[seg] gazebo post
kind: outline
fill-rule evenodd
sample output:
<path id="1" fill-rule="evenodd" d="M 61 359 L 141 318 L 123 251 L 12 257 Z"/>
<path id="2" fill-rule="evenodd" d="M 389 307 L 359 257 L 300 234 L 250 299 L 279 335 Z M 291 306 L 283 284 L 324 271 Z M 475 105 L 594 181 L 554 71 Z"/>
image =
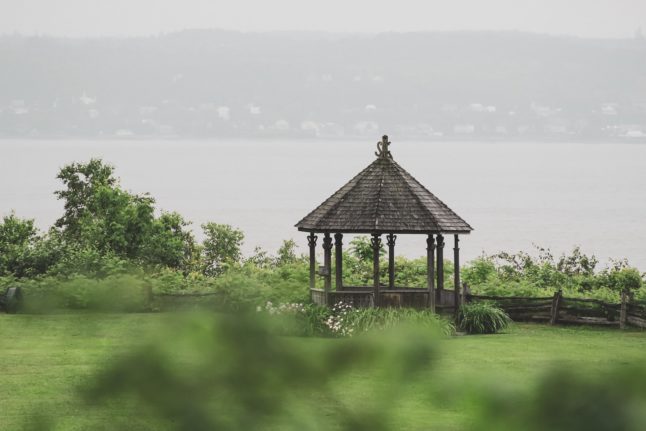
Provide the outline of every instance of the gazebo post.
<path id="1" fill-rule="evenodd" d="M 444 288 L 444 266 L 443 251 L 445 243 L 444 242 L 444 238 L 442 234 L 438 234 L 437 237 L 437 284 L 436 299 L 437 303 L 442 304 L 442 295 Z"/>
<path id="2" fill-rule="evenodd" d="M 324 235 L 323 243 L 324 255 L 324 266 L 325 270 L 324 277 L 324 287 L 326 299 L 326 303 L 330 303 L 328 297 L 330 293 L 331 287 L 331 259 L 332 239 L 329 233 L 327 231 Z"/>
<path id="3" fill-rule="evenodd" d="M 435 239 L 433 234 L 429 234 L 427 238 L 427 279 L 428 297 L 428 301 L 427 305 L 431 310 L 431 312 L 435 313 L 435 306 L 436 302 L 435 297 Z"/>
<path id="4" fill-rule="evenodd" d="M 307 237 L 309 249 L 309 282 L 310 290 L 315 289 L 316 265 L 316 247 L 317 237 L 313 232 Z"/>
<path id="5" fill-rule="evenodd" d="M 373 279 L 374 297 L 373 306 L 376 307 L 380 304 L 380 275 L 379 256 L 381 245 L 381 241 L 380 234 L 372 234 L 371 243 L 373 251 Z"/>
<path id="6" fill-rule="evenodd" d="M 394 254 L 395 244 L 397 236 L 391 233 L 387 235 L 387 239 L 389 263 L 388 269 L 389 279 L 389 289 L 395 289 L 395 256 Z"/>
<path id="7" fill-rule="evenodd" d="M 337 233 L 334 235 L 335 243 L 335 288 L 337 291 L 342 290 L 343 282 L 343 269 L 342 240 L 343 236 L 341 233 Z"/>
<path id="8" fill-rule="evenodd" d="M 460 300 L 459 302 L 460 288 L 460 272 L 459 249 L 459 235 L 455 233 L 454 238 L 454 286 L 455 306 L 454 311 L 456 320 L 458 317 L 459 308 Z"/>

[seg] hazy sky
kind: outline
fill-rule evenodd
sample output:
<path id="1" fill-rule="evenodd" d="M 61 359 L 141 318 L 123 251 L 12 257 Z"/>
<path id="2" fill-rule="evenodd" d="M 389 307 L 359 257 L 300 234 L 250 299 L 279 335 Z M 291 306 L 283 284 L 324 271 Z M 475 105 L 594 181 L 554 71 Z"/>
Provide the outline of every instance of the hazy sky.
<path id="1" fill-rule="evenodd" d="M 320 30 L 336 32 L 361 32 L 443 30 L 516 30 L 556 34 L 566 34 L 587 37 L 632 37 L 639 26 L 643 27 L 646 34 L 646 0 L 359 0 L 96 0 L 0 0 L 0 33 L 49 34 L 71 36 L 103 36 L 148 35 L 190 28 L 219 28 L 249 31 L 278 30 Z"/>

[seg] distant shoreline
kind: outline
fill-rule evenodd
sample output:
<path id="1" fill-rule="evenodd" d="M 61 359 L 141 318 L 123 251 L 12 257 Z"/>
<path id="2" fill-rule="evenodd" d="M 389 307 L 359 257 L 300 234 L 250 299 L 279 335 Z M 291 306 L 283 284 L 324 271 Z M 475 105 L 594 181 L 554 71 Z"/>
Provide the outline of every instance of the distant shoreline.
<path id="1" fill-rule="evenodd" d="M 358 141 L 363 142 L 378 139 L 378 136 L 329 136 L 322 137 L 300 136 L 265 135 L 233 136 L 156 136 L 152 135 L 114 136 L 0 136 L 0 142 L 15 141 L 100 141 L 139 142 L 162 141 L 166 142 L 197 141 L 215 141 L 219 140 L 238 141 L 278 141 L 329 142 Z M 548 139 L 542 138 L 508 137 L 504 138 L 496 137 L 438 137 L 434 138 L 424 137 L 399 136 L 391 133 L 392 138 L 400 141 L 437 143 L 441 142 L 470 143 L 517 143 L 522 144 L 529 143 L 534 144 L 538 143 L 551 144 L 569 143 L 588 144 L 646 144 L 646 137 L 634 138 L 589 138 L 557 137 Z"/>

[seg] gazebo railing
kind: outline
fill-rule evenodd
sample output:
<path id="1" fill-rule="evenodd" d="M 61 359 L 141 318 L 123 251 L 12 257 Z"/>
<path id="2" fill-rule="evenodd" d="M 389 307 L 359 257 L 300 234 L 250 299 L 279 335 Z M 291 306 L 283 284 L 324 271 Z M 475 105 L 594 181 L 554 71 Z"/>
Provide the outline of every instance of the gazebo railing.
<path id="1" fill-rule="evenodd" d="M 374 296 L 372 291 L 362 290 L 342 290 L 340 291 L 333 291 L 329 292 L 329 300 L 328 304 L 331 305 L 342 302 L 346 304 L 349 304 L 356 308 L 365 308 L 374 306 Z"/>
<path id="2" fill-rule="evenodd" d="M 322 306 L 327 305 L 327 296 L 325 290 L 321 289 L 310 289 L 310 296 L 313 303 Z"/>
<path id="3" fill-rule="evenodd" d="M 371 307 L 374 305 L 374 291 L 372 286 L 345 286 L 340 290 L 331 290 L 326 294 L 325 289 L 310 289 L 312 302 L 319 305 L 325 305 L 332 306 L 337 303 L 342 302 L 349 304 L 356 308 Z M 383 307 L 403 307 L 424 308 L 428 306 L 428 290 L 423 288 L 416 288 L 404 287 L 406 288 L 386 289 L 381 289 L 379 293 L 379 305 Z M 453 290 L 441 290 L 437 293 L 436 307 L 441 308 L 455 308 L 455 294 Z"/>
<path id="4" fill-rule="evenodd" d="M 368 291 L 372 292 L 374 288 L 373 286 L 348 286 L 344 285 L 340 288 L 335 291 Z"/>

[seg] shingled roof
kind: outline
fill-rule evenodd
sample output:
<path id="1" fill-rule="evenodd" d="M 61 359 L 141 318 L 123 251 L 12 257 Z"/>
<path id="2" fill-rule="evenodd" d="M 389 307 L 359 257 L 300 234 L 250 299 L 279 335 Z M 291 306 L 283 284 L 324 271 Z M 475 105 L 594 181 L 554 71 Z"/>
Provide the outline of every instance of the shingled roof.
<path id="1" fill-rule="evenodd" d="M 471 226 L 428 190 L 394 160 L 388 150 L 388 138 L 384 135 L 384 140 L 379 144 L 378 158 L 295 225 L 300 231 L 319 232 L 365 233 L 468 233 L 473 230 Z"/>

